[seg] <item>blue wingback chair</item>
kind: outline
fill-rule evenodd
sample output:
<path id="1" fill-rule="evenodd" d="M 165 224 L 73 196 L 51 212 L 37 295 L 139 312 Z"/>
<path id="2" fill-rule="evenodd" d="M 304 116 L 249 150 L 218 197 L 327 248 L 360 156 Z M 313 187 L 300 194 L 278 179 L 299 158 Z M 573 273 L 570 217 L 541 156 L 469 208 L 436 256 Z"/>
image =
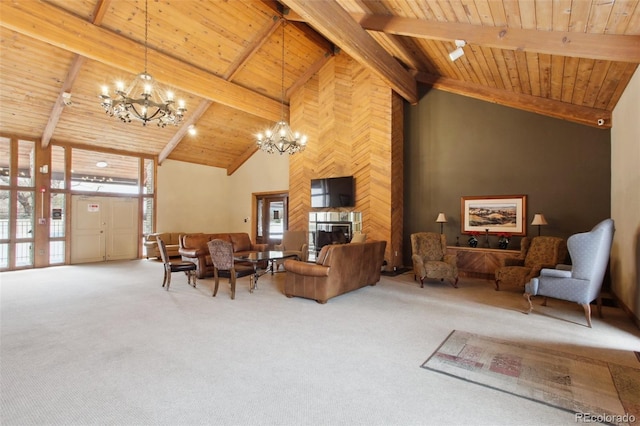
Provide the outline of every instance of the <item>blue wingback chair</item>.
<path id="1" fill-rule="evenodd" d="M 572 266 L 558 265 L 558 269 L 542 269 L 539 277 L 531 279 L 525 286 L 525 297 L 529 303 L 529 313 L 533 308 L 531 297 L 537 295 L 545 296 L 544 306 L 548 297 L 575 302 L 583 306 L 588 326 L 591 327 L 591 312 L 590 303 L 598 298 L 598 307 L 599 315 L 601 309 L 599 295 L 609 259 L 614 231 L 614 220 L 606 219 L 595 226 L 591 231 L 572 235 L 567 241 L 568 250 L 572 261 Z"/>

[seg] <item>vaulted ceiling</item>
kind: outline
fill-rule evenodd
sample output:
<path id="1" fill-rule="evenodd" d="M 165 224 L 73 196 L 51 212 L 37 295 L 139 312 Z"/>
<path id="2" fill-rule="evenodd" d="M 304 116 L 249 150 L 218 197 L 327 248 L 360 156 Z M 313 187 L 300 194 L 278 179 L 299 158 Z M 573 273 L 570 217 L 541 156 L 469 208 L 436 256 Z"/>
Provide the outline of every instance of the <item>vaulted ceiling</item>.
<path id="1" fill-rule="evenodd" d="M 336 54 L 347 53 L 376 75 L 412 105 L 418 101 L 418 86 L 424 85 L 480 99 L 601 128 L 611 128 L 611 114 L 640 61 L 640 0 L 340 0 L 334 1 L 300 0 L 265 1 L 255 0 L 148 0 L 148 72 L 186 101 L 188 110 L 181 125 L 161 128 L 136 122 L 126 124 L 104 113 L 99 100 L 102 85 L 133 80 L 145 67 L 145 0 L 1 0 L 0 5 L 0 134 L 40 140 L 44 147 L 54 142 L 121 152 L 138 153 L 223 168 L 230 174 L 256 151 L 255 134 L 282 117 L 282 27 L 285 36 L 284 111 L 288 114 L 288 97 Z M 465 40 L 464 56 L 452 62 L 448 54 L 455 49 L 455 39 Z M 192 123 L 198 128 L 196 137 L 186 133 Z M 64 106 L 64 93 L 71 93 L 71 105 Z"/>

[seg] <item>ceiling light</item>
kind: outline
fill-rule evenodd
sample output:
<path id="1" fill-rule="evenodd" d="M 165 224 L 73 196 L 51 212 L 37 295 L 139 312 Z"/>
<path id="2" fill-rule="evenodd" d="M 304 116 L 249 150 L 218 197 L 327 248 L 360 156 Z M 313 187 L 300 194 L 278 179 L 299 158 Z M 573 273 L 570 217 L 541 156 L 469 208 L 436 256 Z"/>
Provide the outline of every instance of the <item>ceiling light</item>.
<path id="1" fill-rule="evenodd" d="M 466 44 L 467 43 L 463 40 L 455 40 L 455 44 L 457 48 L 453 51 L 449 53 L 449 56 L 452 62 L 458 59 L 464 55 L 464 51 L 463 48 Z"/>
<path id="2" fill-rule="evenodd" d="M 104 168 L 108 166 L 108 163 L 106 161 L 102 160 L 103 161 L 99 161 L 96 163 L 96 167 L 100 168 Z"/>
<path id="3" fill-rule="evenodd" d="M 161 96 L 161 90 L 147 71 L 148 29 L 148 0 L 145 0 L 145 13 L 144 72 L 140 73 L 126 89 L 122 82 L 117 82 L 115 92 L 116 96 L 112 98 L 109 93 L 109 86 L 102 86 L 101 105 L 109 116 L 114 116 L 127 123 L 133 120 L 141 121 L 144 126 L 148 122 L 155 121 L 159 127 L 163 127 L 167 124 L 177 125 L 181 122 L 186 111 L 184 101 L 180 100 L 176 109 L 174 105 L 174 94 L 168 90 Z"/>
<path id="4" fill-rule="evenodd" d="M 281 105 L 281 120 L 276 123 L 272 128 L 265 131 L 264 134 L 261 133 L 256 136 L 256 143 L 259 148 L 268 153 L 273 153 L 277 152 L 281 154 L 285 153 L 292 154 L 303 151 L 306 147 L 307 139 L 306 135 L 302 135 L 297 132 L 293 132 L 285 120 L 284 107 L 284 99 L 285 95 L 284 84 L 285 49 L 284 44 L 286 20 L 282 19 L 282 62 L 281 85 L 282 94 Z"/>
<path id="5" fill-rule="evenodd" d="M 197 130 L 195 126 L 195 125 L 192 124 L 188 126 L 188 132 L 191 136 L 195 136 L 197 134 Z"/>

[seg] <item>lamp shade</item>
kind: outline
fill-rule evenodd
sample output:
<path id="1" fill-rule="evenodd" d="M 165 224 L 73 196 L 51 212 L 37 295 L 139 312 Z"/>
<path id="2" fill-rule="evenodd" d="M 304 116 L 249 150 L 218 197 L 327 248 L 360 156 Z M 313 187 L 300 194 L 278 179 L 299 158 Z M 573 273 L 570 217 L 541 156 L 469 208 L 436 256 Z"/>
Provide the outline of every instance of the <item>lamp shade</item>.
<path id="1" fill-rule="evenodd" d="M 446 223 L 447 221 L 445 214 L 441 212 L 442 213 L 439 213 L 437 218 L 436 221 L 438 223 Z"/>
<path id="2" fill-rule="evenodd" d="M 539 213 L 537 214 L 535 214 L 532 222 L 531 225 L 546 225 L 548 224 L 543 214 Z"/>

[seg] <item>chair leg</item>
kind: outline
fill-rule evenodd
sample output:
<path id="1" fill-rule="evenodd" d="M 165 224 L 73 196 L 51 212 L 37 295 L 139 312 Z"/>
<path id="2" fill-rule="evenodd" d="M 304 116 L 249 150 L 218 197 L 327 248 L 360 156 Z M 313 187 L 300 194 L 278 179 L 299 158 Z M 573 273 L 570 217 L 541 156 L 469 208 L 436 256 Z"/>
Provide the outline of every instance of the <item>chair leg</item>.
<path id="1" fill-rule="evenodd" d="M 591 310 L 589 302 L 584 304 L 582 304 L 587 322 L 589 328 L 592 328 L 591 317 Z"/>
<path id="2" fill-rule="evenodd" d="M 421 288 L 424 288 L 424 277 L 420 277 L 420 280 Z"/>
<path id="3" fill-rule="evenodd" d="M 596 298 L 597 307 L 597 311 L 600 318 L 603 318 L 602 309 L 602 297 L 600 296 L 598 296 L 597 300 Z"/>
<path id="4" fill-rule="evenodd" d="M 236 282 L 236 278 L 235 271 L 231 273 L 231 298 L 232 300 L 235 299 Z"/>
<path id="5" fill-rule="evenodd" d="M 527 300 L 529 305 L 529 308 L 527 312 L 524 313 L 528 314 L 531 313 L 533 310 L 533 305 L 531 299 L 531 295 L 528 293 L 524 293 L 523 297 L 524 296 Z"/>
<path id="6" fill-rule="evenodd" d="M 499 291 L 499 286 L 500 280 L 496 279 L 495 282 L 495 290 L 498 291 Z"/>
<path id="7" fill-rule="evenodd" d="M 168 292 L 171 281 L 172 273 L 170 270 L 166 270 L 167 278 L 166 289 Z"/>
<path id="8" fill-rule="evenodd" d="M 541 305 L 542 306 L 547 306 L 548 297 L 545 296 Z"/>
<path id="9" fill-rule="evenodd" d="M 219 284 L 219 277 L 217 268 L 214 268 L 214 290 L 212 296 L 213 297 L 215 297 L 217 295 Z"/>
<path id="10" fill-rule="evenodd" d="M 163 280 L 162 287 L 165 287 L 167 280 L 167 270 L 165 267 L 164 271 L 164 275 Z"/>
<path id="11" fill-rule="evenodd" d="M 455 277 L 455 278 L 451 284 L 454 288 L 458 288 L 457 284 L 458 282 L 458 277 Z"/>

